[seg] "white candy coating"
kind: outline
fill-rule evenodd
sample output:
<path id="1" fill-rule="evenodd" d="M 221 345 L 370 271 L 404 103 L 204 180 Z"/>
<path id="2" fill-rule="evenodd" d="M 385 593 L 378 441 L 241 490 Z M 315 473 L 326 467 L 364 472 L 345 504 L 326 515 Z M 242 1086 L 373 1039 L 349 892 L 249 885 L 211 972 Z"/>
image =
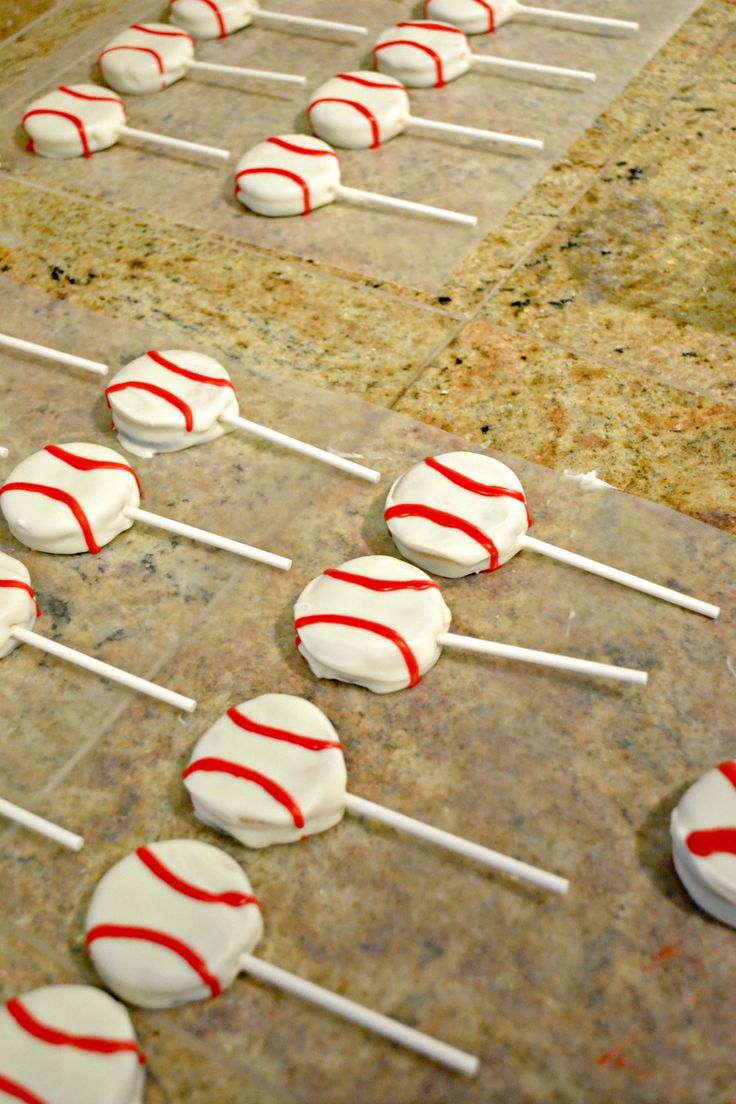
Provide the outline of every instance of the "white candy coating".
<path id="1" fill-rule="evenodd" d="M 95 967 L 106 986 L 127 1001 L 146 1008 L 166 1008 L 214 996 L 230 985 L 239 972 L 241 957 L 255 949 L 263 930 L 261 913 L 245 873 L 231 857 L 219 849 L 199 841 L 180 839 L 149 844 L 119 861 L 106 872 L 95 889 L 86 918 L 87 946 Z"/>
<path id="2" fill-rule="evenodd" d="M 0 551 L 0 658 L 6 656 L 19 644 L 10 634 L 11 628 L 19 626 L 29 630 L 33 629 L 37 618 L 35 598 L 32 591 L 30 574 L 23 563 Z"/>
<path id="3" fill-rule="evenodd" d="M 493 0 L 493 4 L 486 0 L 424 0 L 424 7 L 423 11 L 425 19 L 441 21 L 453 25 L 467 34 L 476 34 L 489 33 L 512 19 L 519 8 L 515 0 Z"/>
<path id="4" fill-rule="evenodd" d="M 368 71 L 357 70 L 340 74 L 327 81 L 314 92 L 307 109 L 308 119 L 313 130 L 321 138 L 338 147 L 356 149 L 375 148 L 401 133 L 410 120 L 408 93 L 400 81 Z"/>
<path id="5" fill-rule="evenodd" d="M 528 528 L 528 517 L 521 483 L 510 468 L 487 455 L 468 452 L 452 452 L 422 461 L 398 478 L 389 490 L 386 502 L 386 519 L 390 534 L 402 556 L 433 574 L 455 578 L 501 566 L 520 550 L 520 539 Z M 420 515 L 422 511 L 436 514 L 434 518 Z M 504 494 L 504 490 L 512 492 L 517 498 Z"/>
<path id="6" fill-rule="evenodd" d="M 86 985 L 53 985 L 29 991 L 0 1008 L 0 1100 L 17 1104 L 18 1100 L 38 1099 L 51 1104 L 142 1104 L 145 1077 L 142 1053 L 138 1047 L 132 1024 L 124 1006 L 102 991 Z M 110 1052 L 92 1049 L 96 1041 L 111 1045 Z M 8 1089 L 3 1091 L 4 1079 Z"/>
<path id="7" fill-rule="evenodd" d="M 126 111 L 122 100 L 112 92 L 91 83 L 63 86 L 29 104 L 21 123 L 30 137 L 34 152 L 49 158 L 89 157 L 94 152 L 110 147 L 118 141 L 126 124 Z"/>
<path id="8" fill-rule="evenodd" d="M 153 350 L 128 363 L 114 376 L 106 390 L 115 428 L 125 449 L 138 456 L 150 457 L 158 453 L 179 450 L 214 440 L 233 429 L 219 420 L 223 414 L 238 416 L 239 407 L 228 373 L 221 364 L 209 356 L 186 350 Z"/>
<path id="9" fill-rule="evenodd" d="M 106 83 L 119 92 L 140 94 L 156 92 L 168 87 L 186 75 L 194 55 L 194 42 L 189 35 L 166 24 L 149 23 L 133 25 L 109 41 L 98 57 L 98 65 Z"/>
<path id="10" fill-rule="evenodd" d="M 120 454 L 102 445 L 76 442 L 59 446 L 50 445 L 28 457 L 15 467 L 0 489 L 0 506 L 12 534 L 24 544 L 39 551 L 66 554 L 98 550 L 133 524 L 123 512 L 126 507 L 137 507 L 141 500 L 135 474 Z M 36 489 L 17 489 L 17 484 L 29 484 Z M 52 450 L 60 450 L 61 455 L 53 455 Z"/>
<path id="11" fill-rule="evenodd" d="M 415 684 L 437 661 L 441 653 L 436 637 L 450 627 L 451 615 L 436 585 L 424 572 L 392 556 L 365 556 L 346 562 L 336 572 L 356 577 L 353 581 L 340 579 L 326 572 L 310 582 L 297 600 L 294 611 L 299 650 L 316 676 L 360 684 L 377 693 L 389 693 Z M 357 620 L 359 624 L 334 623 L 336 618 Z"/>
<path id="12" fill-rule="evenodd" d="M 227 36 L 249 25 L 259 9 L 259 4 L 254 0 L 170 0 L 169 17 L 172 23 L 186 31 L 197 39 L 210 39 Z"/>
<path id="13" fill-rule="evenodd" d="M 736 927 L 736 761 L 728 761 L 708 771 L 685 792 L 671 815 L 671 834 L 675 867 L 689 894 L 699 906 L 726 924 Z"/>
<path id="14" fill-rule="evenodd" d="M 251 848 L 296 841 L 330 828 L 342 818 L 345 808 L 346 770 L 339 737 L 323 712 L 306 699 L 289 694 L 265 694 L 236 706 L 212 725 L 196 744 L 184 776 L 184 783 L 191 796 L 195 813 L 201 821 L 231 835 Z"/>
<path id="15" fill-rule="evenodd" d="M 373 50 L 374 61 L 380 72 L 394 77 L 408 87 L 440 87 L 464 74 L 471 68 L 472 52 L 464 34 L 448 23 L 440 23 L 429 21 L 402 21 L 380 35 Z"/>
<path id="16" fill-rule="evenodd" d="M 235 196 L 242 204 L 259 214 L 275 217 L 305 214 L 334 200 L 340 187 L 340 168 L 337 156 L 326 143 L 312 136 L 288 134 L 269 138 L 253 147 L 242 157 L 235 170 Z"/>

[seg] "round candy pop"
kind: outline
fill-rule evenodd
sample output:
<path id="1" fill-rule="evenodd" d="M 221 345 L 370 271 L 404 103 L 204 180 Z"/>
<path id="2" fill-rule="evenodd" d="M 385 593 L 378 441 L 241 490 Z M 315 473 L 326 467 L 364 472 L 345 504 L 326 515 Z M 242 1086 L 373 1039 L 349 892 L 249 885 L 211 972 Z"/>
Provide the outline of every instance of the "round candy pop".
<path id="1" fill-rule="evenodd" d="M 194 40 L 189 34 L 165 24 L 149 23 L 133 25 L 112 39 L 98 56 L 98 64 L 105 82 L 119 92 L 139 94 L 156 92 L 165 89 L 194 70 L 226 73 L 288 83 L 305 84 L 307 79 L 302 76 L 198 61 L 194 59 Z"/>
<path id="2" fill-rule="evenodd" d="M 375 148 L 408 129 L 464 135 L 481 139 L 539 149 L 543 147 L 543 141 L 489 130 L 425 119 L 409 114 L 409 93 L 400 81 L 388 76 L 380 76 L 373 72 L 360 70 L 342 73 L 324 83 L 313 94 L 307 109 L 309 123 L 316 135 L 337 146 L 354 149 Z"/>
<path id="3" fill-rule="evenodd" d="M 32 630 L 40 613 L 27 569 L 20 561 L 0 552 L 0 658 L 5 657 L 21 643 L 25 643 L 131 688 L 190 712 L 197 706 L 194 700 L 77 651 L 54 640 L 49 639 Z"/>
<path id="4" fill-rule="evenodd" d="M 142 1104 L 145 1078 L 144 1067 L 146 1059 L 138 1044 L 130 1018 L 124 1006 L 101 990 L 87 985 L 65 984 L 38 988 L 11 999 L 0 1009 L 0 1100 L 28 1104 Z"/>
<path id="5" fill-rule="evenodd" d="M 346 792 L 346 773 L 342 746 L 331 723 L 322 711 L 304 698 L 283 694 L 265 694 L 228 710 L 198 741 L 183 776 L 197 818 L 253 848 L 297 841 L 334 826 L 346 811 L 371 818 L 555 892 L 566 893 L 570 883 L 559 877 Z"/>
<path id="6" fill-rule="evenodd" d="M 444 646 L 633 683 L 647 683 L 645 672 L 448 633 L 452 616 L 436 584 L 427 574 L 405 562 L 389 556 L 364 556 L 325 571 L 305 587 L 294 607 L 297 647 L 316 676 L 358 684 L 377 693 L 387 693 L 416 685 L 438 660 Z"/>
<path id="7" fill-rule="evenodd" d="M 572 30 L 608 29 L 628 31 L 638 31 L 639 23 L 558 10 L 551 8 L 542 8 L 523 5 L 514 0 L 456 0 L 424 0 L 423 13 L 425 18 L 436 19 L 452 24 L 467 34 L 479 34 L 490 33 L 520 14 L 528 19 L 564 23 Z"/>
<path id="8" fill-rule="evenodd" d="M 170 0 L 170 16 L 171 22 L 187 31 L 196 38 L 203 39 L 223 38 L 253 23 L 288 25 L 364 35 L 368 30 L 364 27 L 335 21 L 262 10 L 256 0 Z"/>
<path id="9" fill-rule="evenodd" d="M 450 23 L 423 21 L 402 21 L 380 35 L 373 49 L 374 63 L 382 73 L 392 76 L 411 88 L 440 88 L 476 67 L 514 70 L 595 81 L 596 77 L 593 72 L 474 54 L 464 33 Z"/>
<path id="10" fill-rule="evenodd" d="M 88 443 L 73 443 L 60 446 L 49 444 L 17 465 L 0 489 L 0 504 L 11 532 L 24 544 L 39 551 L 62 554 L 85 552 L 97 553 L 119 534 L 130 528 L 135 520 L 286 570 L 292 565 L 290 560 L 236 541 L 140 509 L 140 484 L 134 471 L 118 453 L 104 446 Z"/>
<path id="11" fill-rule="evenodd" d="M 309 214 L 313 210 L 338 199 L 409 211 L 456 223 L 476 225 L 476 217 L 341 185 L 339 157 L 326 143 L 312 136 L 290 134 L 269 138 L 250 149 L 238 164 L 235 174 L 235 196 L 245 206 L 259 214 L 273 217 Z"/>
<path id="12" fill-rule="evenodd" d="M 387 496 L 385 518 L 394 543 L 405 558 L 432 573 L 451 578 L 495 570 L 524 548 L 529 549 L 710 617 L 718 616 L 718 607 L 538 540 L 526 534 L 531 521 L 521 483 L 510 468 L 489 456 L 470 452 L 455 452 L 428 458 L 411 468 L 394 482 Z"/>
<path id="13" fill-rule="evenodd" d="M 154 843 L 140 848 L 110 868 L 95 888 L 86 919 L 86 941 L 92 961 L 104 984 L 128 1002 L 148 1008 L 167 1008 L 218 995 L 230 985 L 241 971 L 290 991 L 462 1072 L 475 1073 L 478 1059 L 300 978 L 251 954 L 264 932 L 260 906 L 241 867 L 227 854 L 204 842 L 182 839 Z"/>
<path id="14" fill-rule="evenodd" d="M 727 925 L 736 928 L 736 760 L 729 760 L 708 771 L 685 792 L 671 816 L 671 834 L 674 866 L 685 888 L 697 905 Z"/>
<path id="15" fill-rule="evenodd" d="M 29 136 L 29 149 L 47 158 L 60 159 L 83 156 L 88 159 L 95 152 L 111 147 L 122 138 L 131 137 L 178 149 L 201 153 L 222 160 L 229 160 L 230 152 L 223 149 L 133 128 L 126 126 L 127 114 L 123 101 L 114 93 L 92 84 L 77 84 L 62 87 L 32 102 L 23 116 L 22 124 Z"/>
<path id="16" fill-rule="evenodd" d="M 211 357 L 187 350 L 152 350 L 125 365 L 115 376 L 105 391 L 113 415 L 115 428 L 125 449 L 145 458 L 163 452 L 175 451 L 211 441 L 234 429 L 240 429 L 373 482 L 381 479 L 378 472 L 240 417 L 238 403 L 230 377 L 224 367 Z"/>

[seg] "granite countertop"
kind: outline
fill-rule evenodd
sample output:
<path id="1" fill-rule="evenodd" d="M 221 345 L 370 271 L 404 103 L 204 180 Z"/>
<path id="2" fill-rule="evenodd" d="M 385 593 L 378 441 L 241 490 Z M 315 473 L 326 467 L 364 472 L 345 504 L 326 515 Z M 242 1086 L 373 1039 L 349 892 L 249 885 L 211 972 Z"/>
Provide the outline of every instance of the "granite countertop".
<path id="1" fill-rule="evenodd" d="M 666 820 L 679 792 L 733 748 L 733 601 L 715 626 L 668 609 L 650 622 L 639 598 L 625 599 L 614 614 L 606 588 L 579 595 L 545 563 L 523 602 L 551 607 L 532 646 L 555 647 L 558 613 L 577 607 L 581 655 L 599 646 L 610 662 L 660 663 L 677 692 L 658 690 L 648 706 L 562 680 L 525 681 L 512 673 L 492 676 L 499 704 L 471 704 L 480 677 L 466 664 L 446 665 L 410 699 L 376 699 L 357 689 L 313 684 L 292 652 L 288 606 L 295 583 L 275 583 L 251 603 L 252 575 L 197 552 L 182 571 L 174 544 L 162 538 L 149 554 L 138 531 L 129 539 L 130 561 L 100 560 L 53 565 L 40 588 L 52 617 L 43 630 L 182 686 L 200 684 L 203 709 L 187 720 L 74 672 L 54 681 L 54 708 L 32 688 L 50 664 L 24 649 L 13 655 L 8 685 L 27 704 L 8 724 L 3 794 L 86 833 L 90 842 L 78 858 L 6 825 L 2 878 L 8 889 L 0 919 L 0 996 L 56 981 L 95 980 L 83 958 L 81 923 L 89 889 L 107 864 L 154 835 L 197 834 L 175 778 L 193 739 L 229 705 L 274 687 L 261 681 L 278 674 L 280 690 L 312 696 L 349 737 L 358 789 L 409 808 L 416 793 L 456 832 L 451 795 L 464 794 L 468 835 L 534 848 L 536 820 L 550 836 L 533 859 L 588 880 L 580 897 L 561 904 L 410 847 L 398 849 L 389 830 L 350 824 L 299 849 L 277 848 L 248 859 L 248 870 L 304 915 L 299 933 L 269 904 L 269 957 L 483 1056 L 485 1072 L 476 1083 L 458 1079 L 253 982 L 241 981 L 223 999 L 171 1013 L 133 1015 L 149 1056 L 148 1102 L 379 1104 L 612 1101 L 731 1104 L 735 1092 L 728 1008 L 733 933 L 693 910 L 670 867 Z M 0 316 L 27 295 L 49 333 L 110 333 L 118 349 L 154 328 L 305 389 L 300 417 L 307 430 L 320 418 L 309 387 L 324 388 L 388 465 L 453 435 L 563 473 L 595 470 L 610 485 L 690 517 L 674 520 L 639 503 L 610 516 L 658 556 L 668 534 L 691 550 L 681 584 L 732 600 L 736 498 L 736 360 L 734 6 L 726 0 L 705 0 L 623 91 L 439 288 L 431 293 L 284 255 L 0 172 Z M 360 489 L 342 488 L 338 504 L 346 519 L 327 535 L 276 500 L 287 481 L 297 504 L 316 491 L 284 461 L 255 456 L 260 492 L 251 489 L 230 437 L 221 460 L 271 539 L 305 543 L 304 581 L 319 568 L 320 543 L 347 559 L 353 540 L 389 553 L 376 498 L 364 523 Z M 123 0 L 6 4 L 0 16 L 0 93 Z M 73 402 L 50 378 L 48 394 L 28 383 L 28 408 L 54 433 L 69 416 Z M 540 536 L 568 539 L 576 528 L 549 509 L 563 481 L 530 469 L 541 499 Z M 488 622 L 511 630 L 523 604 L 512 573 Z M 476 613 L 475 591 L 462 583 L 453 590 L 453 611 L 468 623 Z M 210 516 L 224 526 L 235 509 L 222 477 Z M 189 456 L 192 501 L 203 493 L 213 469 Z M 177 470 L 162 463 L 161 503 L 178 501 Z M 99 402 L 74 428 L 103 432 L 105 413 Z M 451 756 L 458 746 L 479 763 L 472 776 Z M 263 400 L 288 412 L 289 396 L 275 388 Z M 245 638 L 251 666 L 233 675 Z M 677 554 L 662 569 L 679 582 Z M 3 531 L 1 550 L 23 554 Z"/>

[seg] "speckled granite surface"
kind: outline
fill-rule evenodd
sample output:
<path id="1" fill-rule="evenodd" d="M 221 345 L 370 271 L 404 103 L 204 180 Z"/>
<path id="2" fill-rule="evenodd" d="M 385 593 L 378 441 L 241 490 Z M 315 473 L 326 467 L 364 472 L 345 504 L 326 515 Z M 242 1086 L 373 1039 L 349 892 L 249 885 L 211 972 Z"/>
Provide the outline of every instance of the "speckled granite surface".
<path id="1" fill-rule="evenodd" d="M 554 900 L 356 819 L 302 845 L 250 854 L 219 840 L 246 868 L 266 906 L 263 956 L 481 1055 L 481 1077 L 470 1083 L 245 978 L 220 999 L 169 1013 L 133 1013 L 149 1057 L 148 1102 L 379 1104 L 615 1101 L 729 1104 L 735 1096 L 729 998 L 734 934 L 692 909 L 671 868 L 667 836 L 668 813 L 682 790 L 711 764 L 733 754 L 734 672 L 734 353 L 732 63 L 736 11 L 722 0 L 707 0 L 617 101 L 433 296 L 294 260 L 0 175 L 0 316 L 38 322 L 38 339 L 116 361 L 144 343 L 178 340 L 236 360 L 232 369 L 251 416 L 271 417 L 312 439 L 362 453 L 389 477 L 423 453 L 448 446 L 441 429 L 556 469 L 597 470 L 610 483 L 718 526 L 712 529 L 637 499 L 583 493 L 574 484 L 518 462 L 534 506 L 536 535 L 659 577 L 724 604 L 715 624 L 524 554 L 492 579 L 462 580 L 447 587 L 457 629 L 652 669 L 644 692 L 446 655 L 415 692 L 384 697 L 312 679 L 294 649 L 289 606 L 303 584 L 325 566 L 364 551 L 390 552 L 379 515 L 382 493 L 230 437 L 203 449 L 142 466 L 150 503 L 295 556 L 295 570 L 286 576 L 135 528 L 98 557 L 52 558 L 22 552 L 2 529 L 0 547 L 28 561 L 46 611 L 38 629 L 201 698 L 200 710 L 189 718 L 21 648 L 2 667 L 3 793 L 89 836 L 78 857 L 10 826 L 1 830 L 0 992 L 4 998 L 38 984 L 94 978 L 82 951 L 82 919 L 92 885 L 111 861 L 148 839 L 183 834 L 219 842 L 192 820 L 177 777 L 195 738 L 229 705 L 270 689 L 307 694 L 329 714 L 345 742 L 351 789 L 571 877 L 574 891 Z M 0 441 L 19 457 L 54 436 L 111 441 L 98 384 L 83 375 L 3 357 Z M 0 51 L 6 81 L 15 80 L 109 4 L 68 0 Z M 291 384 L 272 388 L 259 369 Z"/>

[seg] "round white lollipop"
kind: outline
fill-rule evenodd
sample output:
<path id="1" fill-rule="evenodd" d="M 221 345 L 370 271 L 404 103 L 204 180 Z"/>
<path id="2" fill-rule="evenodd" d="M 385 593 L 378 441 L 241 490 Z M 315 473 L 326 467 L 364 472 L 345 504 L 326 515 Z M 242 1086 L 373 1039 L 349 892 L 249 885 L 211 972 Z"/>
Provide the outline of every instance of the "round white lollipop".
<path id="1" fill-rule="evenodd" d="M 425 459 L 398 478 L 389 490 L 384 516 L 394 543 L 405 558 L 432 573 L 451 578 L 496 570 L 524 548 L 529 549 L 710 617 L 718 616 L 718 607 L 528 536 L 527 531 L 531 521 L 521 483 L 509 467 L 487 455 L 468 452 L 453 452 Z"/>
<path id="2" fill-rule="evenodd" d="M 374 63 L 382 73 L 395 77 L 409 87 L 422 88 L 440 88 L 468 72 L 473 67 L 516 70 L 595 81 L 596 77 L 593 72 L 474 54 L 464 33 L 451 23 L 425 21 L 402 21 L 380 35 L 373 49 Z"/>
<path id="3" fill-rule="evenodd" d="M 368 817 L 555 892 L 566 893 L 568 881 L 414 819 L 346 791 L 346 769 L 337 733 L 323 712 L 304 698 L 283 694 L 265 694 L 231 709 L 200 737 L 182 777 L 191 797 L 195 814 L 201 821 L 229 834 L 247 846 L 255 848 L 296 841 L 330 828 L 340 820 L 344 811 Z"/>
<path id="4" fill-rule="evenodd" d="M 11 531 L 16 538 L 32 549 L 56 554 L 97 553 L 119 534 L 130 528 L 135 520 L 287 570 L 292 561 L 234 540 L 140 509 L 140 484 L 134 471 L 118 453 L 104 446 L 88 443 L 73 443 L 60 446 L 48 445 L 16 466 L 0 489 L 0 506 Z"/>
<path id="5" fill-rule="evenodd" d="M 220 72 L 298 84 L 306 83 L 306 77 L 261 70 L 201 62 L 194 59 L 194 39 L 184 31 L 172 29 L 170 25 L 156 23 L 134 24 L 113 38 L 98 56 L 98 64 L 105 82 L 119 92 L 138 94 L 153 93 L 164 89 L 183 78 L 193 69 L 208 72 Z"/>
<path id="6" fill-rule="evenodd" d="M 724 923 L 736 928 L 736 760 L 729 760 L 708 771 L 685 792 L 671 816 L 671 834 L 674 864 L 681 881 L 696 904 Z"/>
<path id="7" fill-rule="evenodd" d="M 257 0 L 170 0 L 169 15 L 172 23 L 182 28 L 198 39 L 223 38 L 253 23 L 270 23 L 343 32 L 364 35 L 367 31 L 365 27 L 335 21 L 262 10 Z"/>
<path id="8" fill-rule="evenodd" d="M 87 985 L 65 984 L 38 988 L 11 999 L 0 1009 L 0 1100 L 33 1104 L 142 1104 L 144 1092 L 144 1057 L 125 1006 L 102 991 Z"/>
<path id="9" fill-rule="evenodd" d="M 371 71 L 358 70 L 338 74 L 319 87 L 313 94 L 307 108 L 307 114 L 311 128 L 321 138 L 339 147 L 354 149 L 376 148 L 409 128 L 442 133 L 452 133 L 531 148 L 542 148 L 543 141 L 506 134 L 499 132 L 424 119 L 410 114 L 408 91 L 400 81 L 390 76 L 381 76 Z"/>
<path id="10" fill-rule="evenodd" d="M 416 685 L 438 660 L 444 646 L 628 682 L 643 684 L 648 680 L 645 672 L 448 633 L 451 616 L 437 585 L 424 572 L 403 561 L 387 556 L 364 556 L 328 570 L 309 583 L 294 606 L 297 647 L 316 676 L 360 685 L 377 693 L 388 693 Z"/>
<path id="11" fill-rule="evenodd" d="M 481 34 L 490 33 L 519 15 L 536 20 L 564 23 L 572 29 L 577 25 L 580 29 L 593 28 L 635 31 L 639 30 L 639 23 L 558 10 L 551 8 L 541 8 L 523 5 L 514 0 L 463 0 L 424 0 L 423 14 L 425 18 L 437 20 L 452 24 L 467 34 Z"/>
<path id="12" fill-rule="evenodd" d="M 445 221 L 473 225 L 477 223 L 476 217 L 341 185 L 339 157 L 326 143 L 312 136 L 291 134 L 268 138 L 248 151 L 237 165 L 235 175 L 235 196 L 245 206 L 259 214 L 272 217 L 304 215 L 337 199 L 367 203 L 371 205 L 410 211 Z"/>
<path id="13" fill-rule="evenodd" d="M 191 1001 L 218 996 L 242 971 L 283 988 L 466 1073 L 475 1073 L 478 1059 L 316 986 L 251 954 L 263 933 L 262 912 L 243 869 L 227 854 L 207 843 L 182 839 L 151 843 L 111 866 L 95 888 L 86 918 L 86 941 L 94 966 L 105 984 L 123 999 L 146 1008 L 171 1008 Z"/>

